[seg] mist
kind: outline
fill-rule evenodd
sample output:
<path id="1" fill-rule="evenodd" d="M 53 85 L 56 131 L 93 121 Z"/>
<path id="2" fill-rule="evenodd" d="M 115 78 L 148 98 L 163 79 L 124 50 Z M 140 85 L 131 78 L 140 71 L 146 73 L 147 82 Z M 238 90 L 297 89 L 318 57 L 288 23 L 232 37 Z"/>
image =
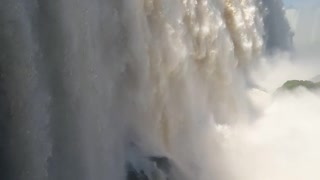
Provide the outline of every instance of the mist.
<path id="1" fill-rule="evenodd" d="M 319 118 L 320 116 L 320 91 L 314 90 L 310 90 L 300 87 L 292 91 L 278 89 L 285 81 L 293 79 L 308 80 L 320 73 L 318 67 L 318 63 L 313 59 L 302 59 L 293 61 L 287 55 L 279 55 L 271 59 L 262 61 L 258 68 L 251 72 L 260 88 L 251 88 L 248 93 L 252 102 L 259 112 L 256 118 L 251 122 L 246 124 L 242 123 L 231 126 L 216 126 L 217 131 L 224 140 L 220 142 L 222 147 L 227 166 L 235 178 L 233 179 L 242 180 L 299 180 L 303 179 L 316 180 L 320 178 L 320 174 L 318 168 L 320 165 L 320 142 L 318 141 L 320 124 Z"/>
<path id="2" fill-rule="evenodd" d="M 312 180 L 318 180 L 320 177 L 320 173 L 318 169 L 320 165 L 320 143 L 318 139 L 320 136 L 319 130 L 320 126 L 319 116 L 320 118 L 320 91 L 316 89 L 312 90 L 301 86 L 293 90 L 285 90 L 280 88 L 287 80 L 305 80 L 317 82 L 320 72 L 319 67 L 320 63 L 319 58 L 319 22 L 316 20 L 319 15 L 320 5 L 315 1 L 298 2 L 294 1 L 290 3 L 284 1 L 291 6 L 285 7 L 286 14 L 293 37 L 293 50 L 289 53 L 280 53 L 262 58 L 256 64 L 252 65 L 249 71 L 250 77 L 254 85 L 247 90 L 247 94 L 253 106 L 255 117 L 248 123 L 241 123 L 231 126 L 216 126 L 216 131 L 223 139 L 220 143 L 226 163 L 226 167 L 229 167 L 229 173 L 232 174 L 234 179 L 241 180 L 299 180 L 303 179 Z"/>

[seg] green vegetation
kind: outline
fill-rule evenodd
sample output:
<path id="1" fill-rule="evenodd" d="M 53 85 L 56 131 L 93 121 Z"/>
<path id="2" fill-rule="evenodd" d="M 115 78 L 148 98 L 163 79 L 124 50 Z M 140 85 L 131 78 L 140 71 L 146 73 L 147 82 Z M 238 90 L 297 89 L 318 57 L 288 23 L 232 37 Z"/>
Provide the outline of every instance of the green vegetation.
<path id="1" fill-rule="evenodd" d="M 316 83 L 311 81 L 301 80 L 290 80 L 286 82 L 285 82 L 280 89 L 293 90 L 297 88 L 298 87 L 304 87 L 308 89 L 315 89 L 320 88 L 320 82 L 316 82 Z"/>

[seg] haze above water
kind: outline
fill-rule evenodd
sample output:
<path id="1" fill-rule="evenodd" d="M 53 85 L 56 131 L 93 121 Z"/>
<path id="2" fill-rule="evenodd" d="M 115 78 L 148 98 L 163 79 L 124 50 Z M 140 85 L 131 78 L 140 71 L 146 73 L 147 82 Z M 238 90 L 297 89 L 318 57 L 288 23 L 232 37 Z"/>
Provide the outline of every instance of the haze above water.
<path id="1" fill-rule="evenodd" d="M 252 101 L 261 113 L 250 125 L 239 125 L 232 127 L 219 127 L 222 135 L 226 139 L 223 143 L 226 149 L 226 156 L 235 172 L 237 179 L 246 180 L 300 180 L 305 179 L 312 180 L 316 180 L 320 178 L 320 174 L 318 168 L 320 165 L 320 144 L 318 140 L 320 136 L 320 123 L 319 119 L 320 115 L 320 91 L 314 91 L 308 90 L 302 87 L 292 91 L 275 92 L 285 81 L 293 79 L 304 80 L 308 80 L 319 74 L 319 62 L 311 61 L 305 61 L 301 59 L 293 61 L 285 56 L 280 57 L 274 57 L 276 62 L 270 64 L 266 63 L 259 68 L 254 70 L 253 75 L 257 81 L 260 89 L 252 89 L 248 93 Z"/>
<path id="2" fill-rule="evenodd" d="M 309 90 L 303 87 L 298 88 L 292 91 L 277 92 L 279 87 L 288 80 L 311 80 L 320 74 L 320 26 L 319 22 L 320 12 L 320 6 L 319 1 L 286 0 L 285 3 L 285 9 L 289 23 L 294 33 L 295 52 L 290 56 L 280 54 L 262 61 L 259 67 L 250 72 L 252 77 L 260 88 L 248 90 L 249 95 L 256 108 L 261 109 L 261 114 L 257 117 L 253 123 L 248 126 L 244 125 L 240 125 L 233 127 L 220 127 L 222 133 L 225 138 L 225 146 L 228 159 L 233 168 L 238 174 L 237 179 L 246 180 L 316 180 L 320 178 L 320 172 L 317 170 L 320 165 L 320 144 L 319 140 L 320 134 L 320 90 Z"/>
<path id="3" fill-rule="evenodd" d="M 254 69 L 251 73 L 252 77 L 260 88 L 255 89 L 251 89 L 248 93 L 252 101 L 261 112 L 252 124 L 248 126 L 244 125 L 239 125 L 231 128 L 223 127 L 220 128 L 222 133 L 225 138 L 225 147 L 229 161 L 233 168 L 238 174 L 237 179 L 246 180 L 314 180 L 320 179 L 320 172 L 317 170 L 320 165 L 320 144 L 319 140 L 320 134 L 320 91 L 316 90 L 311 90 L 301 87 L 292 91 L 276 92 L 279 87 L 288 80 L 310 80 L 314 77 L 320 74 L 320 26 L 319 22 L 320 12 L 320 6 L 319 1 L 289 0 L 285 0 L 285 9 L 289 23 L 294 33 L 295 52 L 293 56 L 289 56 L 280 54 L 262 61 L 259 67 Z"/>

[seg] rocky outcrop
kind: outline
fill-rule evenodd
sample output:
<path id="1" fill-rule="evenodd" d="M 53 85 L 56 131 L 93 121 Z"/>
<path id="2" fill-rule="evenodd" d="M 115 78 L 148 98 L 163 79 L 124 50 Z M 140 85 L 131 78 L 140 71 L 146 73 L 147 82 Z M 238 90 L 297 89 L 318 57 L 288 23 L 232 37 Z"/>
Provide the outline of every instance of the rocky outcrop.
<path id="1" fill-rule="evenodd" d="M 171 178 L 169 178 L 171 169 L 171 164 L 170 160 L 166 157 L 162 157 L 152 156 L 153 157 L 149 157 L 142 159 L 143 164 L 138 165 L 131 162 L 127 162 L 127 180 L 171 180 Z"/>
<path id="2" fill-rule="evenodd" d="M 293 90 L 299 87 L 303 87 L 307 89 L 316 89 L 320 88 L 320 82 L 315 82 L 304 80 L 288 80 L 290 81 L 285 82 L 280 89 L 283 90 Z"/>
<path id="3" fill-rule="evenodd" d="M 130 143 L 129 147 L 127 147 L 126 168 L 126 180 L 190 180 L 186 174 L 178 165 L 174 160 L 167 156 L 162 154 L 155 155 L 151 153 L 146 152 L 138 147 L 134 143 Z"/>

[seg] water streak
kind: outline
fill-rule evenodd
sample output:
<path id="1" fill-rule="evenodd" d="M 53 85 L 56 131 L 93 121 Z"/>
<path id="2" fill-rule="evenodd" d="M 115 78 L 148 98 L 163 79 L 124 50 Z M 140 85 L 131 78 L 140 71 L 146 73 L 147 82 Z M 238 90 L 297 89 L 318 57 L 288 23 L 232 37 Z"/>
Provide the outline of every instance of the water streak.
<path id="1" fill-rule="evenodd" d="M 211 135 L 216 133 L 212 125 L 229 124 L 250 121 L 252 109 L 248 98 L 245 94 L 245 87 L 248 80 L 247 67 L 261 56 L 265 49 L 263 4 L 258 0 L 107 0 L 59 0 L 51 1 L 29 0 L 1 0 L 0 13 L 0 68 L 1 132 L 3 144 L 0 148 L 2 163 L 0 167 L 8 167 L 6 172 L 0 172 L 4 179 L 43 180 L 76 180 L 125 179 L 125 166 L 128 148 L 132 143 L 139 147 L 146 155 L 160 155 L 169 157 L 189 179 L 229 179 L 223 158 L 218 157 L 222 150 L 218 143 L 219 135 L 211 139 Z M 216 154 L 216 158 L 206 158 L 212 153 Z"/>

